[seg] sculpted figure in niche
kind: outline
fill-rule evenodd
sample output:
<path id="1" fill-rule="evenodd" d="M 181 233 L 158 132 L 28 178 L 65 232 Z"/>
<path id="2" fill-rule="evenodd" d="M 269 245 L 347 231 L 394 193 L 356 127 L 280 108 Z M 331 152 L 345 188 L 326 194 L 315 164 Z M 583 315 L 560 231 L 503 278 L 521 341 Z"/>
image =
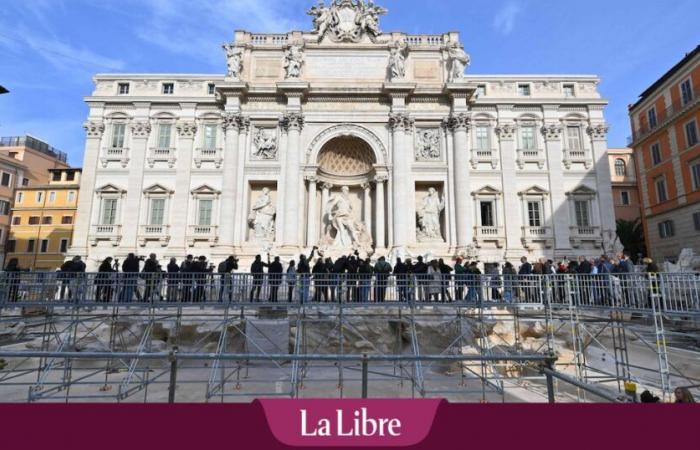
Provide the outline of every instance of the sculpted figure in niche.
<path id="1" fill-rule="evenodd" d="M 395 45 L 391 50 L 389 59 L 390 75 L 390 79 L 392 80 L 405 78 L 406 74 L 406 51 L 408 47 L 403 41 L 397 41 Z"/>
<path id="2" fill-rule="evenodd" d="M 427 195 L 424 198 L 420 207 L 417 212 L 419 225 L 418 236 L 419 242 L 442 240 L 440 221 L 440 215 L 445 207 L 445 198 L 440 199 L 436 188 L 430 188 Z"/>
<path id="3" fill-rule="evenodd" d="M 345 186 L 341 188 L 341 193 L 333 195 L 324 207 L 324 214 L 327 218 L 327 226 L 323 243 L 327 247 L 342 250 L 346 252 L 353 250 L 357 250 L 367 254 L 371 254 L 371 250 L 372 240 L 364 224 L 353 217 L 353 210 L 349 194 L 349 188 Z"/>
<path id="4" fill-rule="evenodd" d="M 285 55 L 285 62 L 284 67 L 286 72 L 285 79 L 298 79 L 301 75 L 301 69 L 303 62 L 303 46 L 296 44 L 290 46 Z"/>
<path id="5" fill-rule="evenodd" d="M 267 132 L 262 129 L 258 129 L 255 135 L 253 143 L 255 148 L 253 156 L 260 159 L 265 159 L 269 160 L 276 159 L 278 150 L 277 139 L 273 134 Z"/>
<path id="6" fill-rule="evenodd" d="M 249 225 L 254 231 L 255 237 L 260 240 L 270 241 L 274 240 L 275 228 L 275 221 L 276 209 L 273 204 L 269 188 L 264 188 L 260 196 L 256 201 L 252 208 L 249 218 Z"/>
<path id="7" fill-rule="evenodd" d="M 237 47 L 233 44 L 227 43 L 222 46 L 226 53 L 227 63 L 227 77 L 233 78 L 238 80 L 240 78 L 242 70 L 242 48 Z"/>
<path id="8" fill-rule="evenodd" d="M 458 43 L 456 43 L 449 48 L 449 55 L 451 62 L 451 72 L 450 81 L 457 81 L 464 78 L 466 69 L 470 64 L 470 57 Z"/>

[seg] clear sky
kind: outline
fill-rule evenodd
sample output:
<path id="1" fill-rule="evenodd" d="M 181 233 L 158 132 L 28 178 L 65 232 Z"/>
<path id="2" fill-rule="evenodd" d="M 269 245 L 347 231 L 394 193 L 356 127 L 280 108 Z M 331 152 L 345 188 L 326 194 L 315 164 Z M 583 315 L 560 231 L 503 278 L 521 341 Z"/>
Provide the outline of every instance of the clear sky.
<path id="1" fill-rule="evenodd" d="M 12 91 L 0 97 L 0 136 L 32 134 L 67 152 L 73 165 L 81 166 L 85 132 L 80 128 L 88 113 L 82 98 L 92 92 L 92 74 L 108 72 L 181 73 L 222 73 L 226 70 L 220 43 L 232 39 L 235 28 L 268 33 L 311 28 L 311 18 L 303 14 L 316 0 L 0 0 L 0 83 Z M 472 56 L 471 74 L 597 74 L 602 78 L 601 91 L 611 102 L 605 114 L 612 127 L 608 140 L 611 147 L 624 146 L 629 133 L 627 105 L 700 42 L 700 0 L 376 0 L 390 11 L 381 21 L 383 31 L 401 30 L 411 33 L 437 33 L 460 30 L 466 49 Z"/>

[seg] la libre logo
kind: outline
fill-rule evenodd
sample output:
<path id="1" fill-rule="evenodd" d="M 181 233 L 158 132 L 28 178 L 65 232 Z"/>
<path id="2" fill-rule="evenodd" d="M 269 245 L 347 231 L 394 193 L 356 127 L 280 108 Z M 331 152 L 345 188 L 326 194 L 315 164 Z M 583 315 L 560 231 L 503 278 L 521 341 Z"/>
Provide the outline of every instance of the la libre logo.
<path id="1" fill-rule="evenodd" d="M 375 418 L 370 416 L 368 409 L 363 407 L 358 410 L 354 410 L 351 414 L 347 414 L 341 409 L 335 410 L 335 417 L 326 417 L 315 420 L 310 420 L 306 409 L 300 409 L 301 437 L 308 437 L 400 437 L 402 431 L 401 429 L 402 425 L 400 419 L 396 418 Z"/>

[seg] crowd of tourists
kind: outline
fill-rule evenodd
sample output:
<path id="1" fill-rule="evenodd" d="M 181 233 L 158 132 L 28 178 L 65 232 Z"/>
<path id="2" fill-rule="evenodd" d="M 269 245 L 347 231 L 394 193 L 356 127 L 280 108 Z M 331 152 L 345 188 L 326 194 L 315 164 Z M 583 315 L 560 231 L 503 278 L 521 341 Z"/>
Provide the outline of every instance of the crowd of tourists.
<path id="1" fill-rule="evenodd" d="M 203 256 L 188 255 L 182 262 L 172 257 L 164 267 L 154 253 L 146 257 L 129 254 L 123 261 L 110 257 L 103 260 L 94 279 L 94 299 L 99 302 L 167 301 L 172 302 L 245 301 L 277 303 L 281 296 L 288 302 L 382 302 L 386 301 L 388 288 L 395 289 L 392 299 L 403 301 L 423 301 L 440 302 L 490 300 L 533 300 L 541 290 L 532 280 L 524 289 L 522 279 L 533 280 L 535 275 L 556 275 L 569 274 L 586 275 L 631 273 L 636 268 L 625 253 L 611 259 L 604 255 L 594 259 L 582 257 L 572 260 L 565 259 L 557 262 L 543 258 L 531 262 L 524 256 L 517 267 L 509 262 L 499 265 L 480 265 L 479 261 L 456 259 L 451 266 L 443 259 L 426 260 L 422 256 L 396 260 L 393 265 L 382 256 L 375 261 L 361 257 L 357 252 L 334 259 L 317 256 L 318 249 L 314 247 L 311 253 L 283 263 L 279 257 L 264 259 L 259 254 L 249 268 L 240 267 L 237 256 L 231 256 L 216 265 Z M 73 299 L 85 295 L 85 284 L 79 274 L 85 272 L 86 264 L 77 256 L 62 265 L 57 276 L 60 287 L 56 297 Z M 9 282 L 9 299 L 18 300 L 19 278 L 11 275 L 22 272 L 16 259 L 11 259 L 5 269 Z M 644 270 L 651 273 L 659 272 L 654 261 L 644 259 Z M 553 295 L 561 294 L 561 290 L 555 286 Z"/>

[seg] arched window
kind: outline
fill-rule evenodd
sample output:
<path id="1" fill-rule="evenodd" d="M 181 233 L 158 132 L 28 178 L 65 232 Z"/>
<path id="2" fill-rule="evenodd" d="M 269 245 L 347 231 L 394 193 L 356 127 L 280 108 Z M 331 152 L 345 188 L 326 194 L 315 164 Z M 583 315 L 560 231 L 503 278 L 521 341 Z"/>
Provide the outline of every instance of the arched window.
<path id="1" fill-rule="evenodd" d="M 617 176 L 625 176 L 627 175 L 626 164 L 624 160 L 622 159 L 616 159 L 615 162 L 615 172 Z"/>

